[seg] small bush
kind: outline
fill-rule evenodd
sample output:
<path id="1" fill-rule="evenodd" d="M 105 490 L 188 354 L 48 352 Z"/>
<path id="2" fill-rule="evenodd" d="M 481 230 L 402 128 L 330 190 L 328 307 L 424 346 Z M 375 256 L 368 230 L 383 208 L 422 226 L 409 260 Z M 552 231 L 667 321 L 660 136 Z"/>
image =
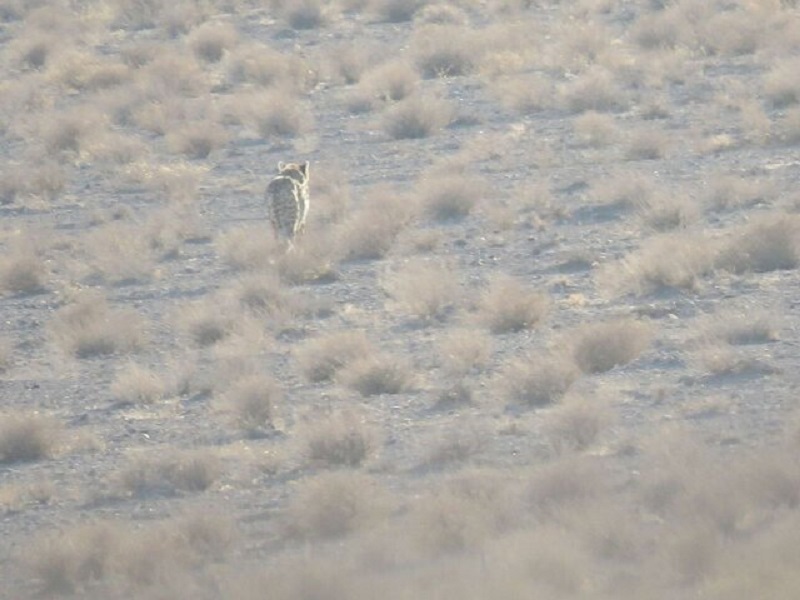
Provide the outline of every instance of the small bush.
<path id="1" fill-rule="evenodd" d="M 411 217 L 411 209 L 406 198 L 389 192 L 384 196 L 378 191 L 369 194 L 375 198 L 343 222 L 339 231 L 339 253 L 344 260 L 373 260 L 383 258 L 390 250 L 399 234 L 408 223 Z"/>
<path id="2" fill-rule="evenodd" d="M 568 357 L 552 356 L 529 356 L 515 361 L 501 374 L 500 385 L 509 401 L 533 407 L 545 406 L 559 401 L 569 389 L 580 374 L 579 369 Z"/>
<path id="3" fill-rule="evenodd" d="M 602 373 L 615 367 L 627 364 L 639 356 L 650 344 L 652 336 L 650 327 L 641 322 L 628 319 L 624 319 L 605 323 L 592 324 L 580 327 L 573 333 L 572 352 L 576 365 L 585 373 Z"/>
<path id="4" fill-rule="evenodd" d="M 425 4 L 425 0 L 373 0 L 373 4 L 374 10 L 380 20 L 392 23 L 398 23 L 411 20 L 418 9 Z"/>
<path id="5" fill-rule="evenodd" d="M 608 71 L 600 67 L 596 67 L 587 71 L 562 88 L 563 103 L 566 109 L 573 113 L 580 113 L 588 111 L 608 112 L 626 109 L 629 102 L 626 94 Z"/>
<path id="6" fill-rule="evenodd" d="M 251 436 L 272 431 L 276 408 L 281 404 L 283 394 L 275 381 L 265 375 L 247 375 L 234 383 L 224 394 L 224 406 L 231 412 L 235 425 Z"/>
<path id="7" fill-rule="evenodd" d="M 234 323 L 232 315 L 226 313 L 230 311 L 220 310 L 219 301 L 213 298 L 187 304 L 177 315 L 178 325 L 196 345 L 203 347 L 215 344 L 227 337 L 232 332 Z"/>
<path id="8" fill-rule="evenodd" d="M 221 60 L 225 52 L 231 49 L 236 43 L 238 39 L 238 34 L 235 28 L 229 24 L 221 23 L 207 23 L 194 30 L 189 39 L 190 46 L 196 55 L 201 59 L 209 63 L 215 63 Z"/>
<path id="9" fill-rule="evenodd" d="M 446 126 L 451 122 L 453 114 L 452 108 L 448 102 L 438 98 L 419 95 L 412 95 L 399 102 L 388 110 L 383 120 L 383 130 L 393 139 L 417 139 L 426 137 Z"/>
<path id="10" fill-rule="evenodd" d="M 44 262 L 34 248 L 25 244 L 16 248 L 11 248 L 9 253 L 5 256 L 0 258 L 0 291 L 23 294 L 34 294 L 44 291 L 47 272 Z"/>
<path id="11" fill-rule="evenodd" d="M 161 377 L 152 370 L 131 362 L 119 371 L 111 386 L 111 394 L 116 401 L 123 404 L 151 404 L 163 398 L 166 392 L 166 387 Z"/>
<path id="12" fill-rule="evenodd" d="M 305 442 L 308 457 L 312 462 L 333 467 L 357 467 L 367 460 L 376 449 L 377 442 L 374 430 L 363 420 L 350 413 L 335 415 L 311 424 L 304 433 Z"/>
<path id="13" fill-rule="evenodd" d="M 269 266 L 278 255 L 278 244 L 270 231 L 266 218 L 264 223 L 258 226 L 244 227 L 229 230 L 219 235 L 214 241 L 219 253 L 225 263 L 233 269 L 244 271 L 259 270 Z"/>
<path id="14" fill-rule="evenodd" d="M 770 72 L 764 77 L 764 92 L 774 107 L 781 108 L 800 103 L 800 59 L 796 58 L 785 59 L 774 66 Z"/>
<path id="15" fill-rule="evenodd" d="M 401 309 L 418 319 L 426 321 L 437 319 L 444 319 L 457 304 L 460 299 L 459 294 L 459 281 L 452 268 L 442 264 L 429 263 L 421 259 L 415 259 L 400 267 L 396 272 L 387 282 L 385 286 L 388 292 L 397 302 Z"/>
<path id="16" fill-rule="evenodd" d="M 475 206 L 486 192 L 487 186 L 484 181 L 473 176 L 455 173 L 451 174 L 446 173 L 439 175 L 434 174 L 423 178 L 418 190 L 422 209 L 426 215 L 433 220 L 439 222 L 457 221 L 464 218 L 470 214 Z"/>
<path id="17" fill-rule="evenodd" d="M 397 102 L 410 96 L 417 86 L 420 79 L 410 65 L 403 61 L 396 60 L 384 63 L 367 72 L 359 85 L 359 90 L 362 95 L 370 99 L 385 102 Z"/>
<path id="18" fill-rule="evenodd" d="M 428 79 L 440 77 L 455 77 L 469 74 L 473 70 L 481 52 L 480 45 L 475 37 L 466 33 L 463 27 L 444 25 L 426 25 L 416 32 L 412 41 L 412 52 L 415 56 L 416 63 L 423 77 Z"/>
<path id="19" fill-rule="evenodd" d="M 614 141 L 617 135 L 617 127 L 615 119 L 610 115 L 600 113 L 590 110 L 574 118 L 573 123 L 573 129 L 575 134 L 584 144 L 595 147 L 608 146 Z"/>
<path id="20" fill-rule="evenodd" d="M 344 385 L 358 392 L 363 396 L 369 396 L 385 394 L 398 394 L 409 388 L 411 383 L 411 373 L 405 362 L 387 354 L 378 354 L 354 360 L 339 370 L 337 377 Z"/>
<path id="21" fill-rule="evenodd" d="M 50 457 L 53 453 L 60 434 L 60 428 L 54 419 L 35 413 L 27 414 L 7 414 L 0 416 L 0 463 L 30 462 Z"/>
<path id="22" fill-rule="evenodd" d="M 302 30 L 315 29 L 324 25 L 326 21 L 326 17 L 321 0 L 288 0 L 287 4 L 283 6 L 283 12 L 286 20 L 290 27 L 297 30 Z"/>
<path id="23" fill-rule="evenodd" d="M 544 431 L 547 441 L 557 454 L 569 451 L 583 451 L 593 445 L 599 436 L 608 426 L 610 422 L 610 413 L 606 405 L 596 398 L 582 399 L 569 399 L 548 415 L 544 424 Z"/>
<path id="24" fill-rule="evenodd" d="M 359 473 L 341 471 L 330 473 L 325 473 L 300 482 L 292 497 L 286 514 L 287 528 L 289 535 L 306 539 L 316 539 L 339 538 L 365 528 L 374 522 L 385 510 L 385 501 L 381 490 L 371 478 Z"/>
<path id="25" fill-rule="evenodd" d="M 656 160 L 664 157 L 669 147 L 669 140 L 664 132 L 647 129 L 634 132 L 630 140 L 626 153 L 626 157 L 630 160 Z"/>
<path id="26" fill-rule="evenodd" d="M 438 353 L 442 366 L 447 374 L 457 377 L 465 375 L 475 368 L 479 369 L 487 365 L 491 356 L 492 340 L 484 332 L 465 329 L 458 329 L 447 332 L 437 345 Z"/>
<path id="27" fill-rule="evenodd" d="M 80 297 L 77 301 L 58 310 L 51 321 L 51 332 L 57 344 L 66 352 L 79 358 L 87 358 L 137 350 L 145 344 L 147 338 L 144 319 L 132 309 L 111 309 L 103 296 L 88 294 Z"/>
<path id="28" fill-rule="evenodd" d="M 717 259 L 718 266 L 737 273 L 748 272 L 765 272 L 797 268 L 800 258 L 800 218 L 788 215 L 775 215 L 759 219 L 735 232 L 728 242 L 722 249 Z"/>
<path id="29" fill-rule="evenodd" d="M 113 222 L 97 228 L 88 235 L 84 243 L 84 253 L 92 274 L 109 283 L 121 285 L 148 281 L 154 277 L 156 262 L 152 247 L 139 225 L 125 222 Z"/>
<path id="30" fill-rule="evenodd" d="M 547 295 L 535 292 L 529 289 L 519 281 L 509 276 L 498 276 L 493 279 L 479 301 L 479 319 L 493 334 L 501 334 L 533 328 L 541 322 L 548 312 L 551 303 Z"/>
<path id="31" fill-rule="evenodd" d="M 759 344 L 773 342 L 780 339 L 779 328 L 774 315 L 762 310 L 740 312 L 729 310 L 723 310 L 713 315 L 707 326 L 707 336 L 721 340 L 729 344 L 742 345 Z"/>
<path id="32" fill-rule="evenodd" d="M 642 294 L 661 291 L 666 289 L 687 290 L 695 289 L 700 277 L 711 272 L 714 264 L 715 249 L 712 241 L 704 237 L 685 234 L 673 234 L 655 237 L 645 242 L 642 248 L 619 261 L 608 264 L 601 268 L 598 274 L 599 283 L 613 294 L 631 292 Z"/>
<path id="33" fill-rule="evenodd" d="M 312 129 L 314 125 L 312 114 L 302 102 L 285 91 L 279 91 L 264 97 L 257 106 L 254 114 L 251 113 L 251 117 L 259 134 L 266 139 L 277 137 L 292 138 L 306 133 Z"/>
<path id="34" fill-rule="evenodd" d="M 172 152 L 178 153 L 193 159 L 205 159 L 214 151 L 224 147 L 227 143 L 229 137 L 225 129 L 220 125 L 204 121 L 184 123 L 167 135 L 167 143 Z"/>
<path id="35" fill-rule="evenodd" d="M 216 455 L 206 450 L 161 453 L 156 457 L 144 456 L 131 460 L 119 475 L 118 485 L 125 494 L 142 497 L 154 494 L 170 496 L 182 492 L 201 492 L 209 488 L 220 476 L 222 472 L 221 463 Z"/>
<path id="36" fill-rule="evenodd" d="M 314 382 L 333 380 L 339 370 L 358 360 L 375 353 L 364 332 L 354 331 L 338 331 L 309 340 L 299 347 L 295 354 L 301 371 L 308 380 Z"/>

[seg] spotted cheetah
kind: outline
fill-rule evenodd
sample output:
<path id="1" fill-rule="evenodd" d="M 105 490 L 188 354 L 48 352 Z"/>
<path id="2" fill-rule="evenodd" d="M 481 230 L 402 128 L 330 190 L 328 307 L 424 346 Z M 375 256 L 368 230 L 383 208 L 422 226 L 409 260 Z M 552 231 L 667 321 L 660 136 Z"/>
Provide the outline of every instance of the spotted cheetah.
<path id="1" fill-rule="evenodd" d="M 278 163 L 278 174 L 271 180 L 266 189 L 265 196 L 268 208 L 268 216 L 276 236 L 288 249 L 292 248 L 294 238 L 304 230 L 305 222 L 309 207 L 309 161 L 302 163 Z"/>

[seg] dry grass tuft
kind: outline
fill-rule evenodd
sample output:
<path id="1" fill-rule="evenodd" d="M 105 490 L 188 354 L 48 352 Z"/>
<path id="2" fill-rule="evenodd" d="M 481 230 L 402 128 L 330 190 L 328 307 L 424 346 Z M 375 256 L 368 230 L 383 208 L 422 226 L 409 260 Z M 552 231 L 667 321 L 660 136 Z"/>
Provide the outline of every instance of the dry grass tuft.
<path id="1" fill-rule="evenodd" d="M 446 173 L 441 174 L 435 173 L 423 178 L 418 188 L 422 210 L 431 219 L 438 222 L 456 221 L 462 219 L 471 213 L 476 204 L 488 193 L 488 186 L 482 179 L 463 173 Z"/>
<path id="2" fill-rule="evenodd" d="M 231 414 L 236 426 L 252 437 L 272 432 L 276 409 L 282 403 L 283 393 L 279 386 L 272 378 L 257 373 L 245 376 L 234 382 L 224 394 L 223 405 Z"/>
<path id="3" fill-rule="evenodd" d="M 573 332 L 571 346 L 572 355 L 577 365 L 583 373 L 600 373 L 610 370 L 615 367 L 625 365 L 634 360 L 649 347 L 652 339 L 652 332 L 651 327 L 644 323 L 630 319 L 621 319 L 615 321 L 586 325 L 580 327 Z"/>
<path id="4" fill-rule="evenodd" d="M 45 290 L 45 280 L 47 276 L 47 268 L 38 251 L 33 244 L 18 244 L 9 249 L 5 256 L 0 257 L 0 290 L 16 294 L 35 294 Z"/>
<path id="5" fill-rule="evenodd" d="M 387 503 L 383 492 L 372 478 L 362 474 L 348 471 L 339 471 L 320 475 L 300 482 L 297 486 L 286 513 L 286 529 L 289 536 L 307 539 L 320 539 L 339 538 L 367 528 L 385 513 Z"/>
<path id="6" fill-rule="evenodd" d="M 378 18 L 382 21 L 392 23 L 399 23 L 411 20 L 419 8 L 425 5 L 425 0 L 374 0 L 371 4 L 373 10 Z"/>
<path id="7" fill-rule="evenodd" d="M 85 293 L 74 302 L 60 309 L 56 312 L 50 324 L 51 333 L 56 343 L 66 352 L 79 358 L 87 358 L 134 351 L 143 347 L 147 341 L 146 322 L 137 312 L 131 309 L 112 309 L 103 295 Z"/>
<path id="8" fill-rule="evenodd" d="M 632 134 L 626 152 L 627 159 L 632 160 L 655 160 L 664 158 L 668 151 L 670 146 L 670 141 L 668 137 L 664 132 L 649 128 L 636 131 Z"/>
<path id="9" fill-rule="evenodd" d="M 384 257 L 392 247 L 397 237 L 410 221 L 413 209 L 407 198 L 387 190 L 375 190 L 370 193 L 371 197 L 366 205 L 348 217 L 342 224 L 338 233 L 339 253 L 344 260 L 376 260 Z"/>
<path id="10" fill-rule="evenodd" d="M 11 463 L 37 461 L 52 456 L 61 434 L 61 427 L 54 419 L 32 412 L 31 413 L 7 414 L 0 416 L 0 463 Z"/>
<path id="11" fill-rule="evenodd" d="M 442 264 L 429 262 L 422 259 L 412 259 L 397 269 L 384 286 L 387 291 L 403 310 L 414 317 L 423 321 L 440 320 L 445 319 L 457 305 L 460 299 L 459 294 L 460 286 L 458 278 L 452 267 Z"/>
<path id="12" fill-rule="evenodd" d="M 800 75 L 800 59 L 794 57 L 792 58 L 784 59 L 783 62 L 778 62 L 764 78 L 764 90 L 767 97 L 771 102 L 774 107 L 781 108 L 800 103 Z"/>
<path id="13" fill-rule="evenodd" d="M 671 289 L 680 290 L 692 290 L 697 288 L 699 278 L 711 272 L 714 264 L 715 246 L 712 240 L 697 235 L 683 234 L 666 234 L 647 240 L 641 248 L 621 260 L 604 265 L 598 273 L 598 284 L 613 295 L 630 292 L 645 294 Z"/>
<path id="14" fill-rule="evenodd" d="M 557 454 L 574 451 L 582 452 L 594 444 L 603 431 L 607 429 L 611 421 L 611 414 L 608 406 L 597 398 L 568 398 L 563 404 L 555 408 L 553 412 L 547 415 L 544 425 L 544 434 L 549 444 Z"/>
<path id="15" fill-rule="evenodd" d="M 223 57 L 225 53 L 235 46 L 238 40 L 238 34 L 235 27 L 226 23 L 216 23 L 210 22 L 202 25 L 193 31 L 189 37 L 188 42 L 196 56 L 202 60 L 209 63 L 215 63 L 220 61 Z"/>
<path id="16" fill-rule="evenodd" d="M 305 430 L 303 435 L 307 456 L 313 463 L 333 467 L 357 467 L 364 463 L 377 449 L 378 442 L 375 430 L 364 419 L 348 412 L 332 415 L 324 419 L 313 422 Z"/>
<path id="17" fill-rule="evenodd" d="M 306 30 L 319 28 L 325 25 L 329 17 L 324 8 L 329 5 L 319 0 L 286 0 L 281 8 L 285 19 L 291 28 L 298 30 Z"/>
<path id="18" fill-rule="evenodd" d="M 229 136 L 225 128 L 218 124 L 205 120 L 201 121 L 184 123 L 169 132 L 166 138 L 168 146 L 172 152 L 180 154 L 192 159 L 205 159 L 214 151 L 221 149 L 228 143 Z"/>
<path id="19" fill-rule="evenodd" d="M 761 273 L 778 270 L 795 269 L 800 261 L 800 220 L 797 216 L 780 214 L 763 217 L 736 231 L 721 250 L 716 262 L 719 267 L 738 273 L 747 272 Z"/>
<path id="20" fill-rule="evenodd" d="M 780 337 L 779 333 L 780 327 L 774 314 L 763 309 L 758 309 L 750 311 L 723 310 L 712 316 L 706 327 L 708 337 L 717 339 L 733 345 L 746 345 L 768 343 L 778 341 Z"/>
<path id="21" fill-rule="evenodd" d="M 89 234 L 84 244 L 84 252 L 87 256 L 86 261 L 90 267 L 92 274 L 107 282 L 120 285 L 145 282 L 153 278 L 155 270 L 155 257 L 152 246 L 139 225 L 125 222 L 113 222 L 96 229 Z"/>
<path id="22" fill-rule="evenodd" d="M 535 407 L 545 406 L 559 401 L 569 389 L 580 374 L 580 371 L 570 358 L 556 355 L 546 356 L 538 356 L 532 355 L 527 357 L 518 359 L 511 363 L 500 376 L 499 385 L 505 396 L 510 402 Z"/>
<path id="23" fill-rule="evenodd" d="M 116 401 L 122 404 L 152 404 L 163 398 L 166 393 L 166 387 L 161 377 L 152 370 L 134 363 L 130 362 L 120 370 L 111 385 L 111 394 Z"/>
<path id="24" fill-rule="evenodd" d="M 397 102 L 410 96 L 417 87 L 419 82 L 419 77 L 413 69 L 406 61 L 394 60 L 382 64 L 369 71 L 364 77 L 358 87 L 358 94 L 370 102 L 380 101 L 384 103 Z"/>
<path id="25" fill-rule="evenodd" d="M 369 396 L 385 394 L 398 394 L 410 388 L 412 381 L 412 372 L 404 361 L 388 354 L 379 353 L 354 360 L 340 369 L 337 374 L 337 380 L 346 386 L 358 392 L 363 396 Z"/>
<path id="26" fill-rule="evenodd" d="M 447 25 L 424 25 L 415 32 L 411 45 L 416 63 L 423 77 L 427 79 L 442 77 L 456 77 L 466 75 L 472 72 L 480 57 L 481 51 L 480 45 L 474 35 L 463 27 Z"/>
<path id="27" fill-rule="evenodd" d="M 597 147 L 607 146 L 614 142 L 618 134 L 616 122 L 613 116 L 596 112 L 590 110 L 575 117 L 573 121 L 573 131 L 580 141 L 588 146 Z"/>
<path id="28" fill-rule="evenodd" d="M 413 94 L 389 108 L 383 119 L 382 128 L 394 140 L 426 138 L 451 123 L 454 114 L 451 105 L 445 100 L 436 97 Z"/>
<path id="29" fill-rule="evenodd" d="M 539 324 L 548 313 L 551 303 L 547 295 L 533 291 L 512 276 L 495 276 L 479 300 L 478 319 L 494 334 L 503 334 L 532 328 Z"/>
<path id="30" fill-rule="evenodd" d="M 626 93 L 616 81 L 611 73 L 602 67 L 595 66 L 580 75 L 569 83 L 564 85 L 561 90 L 562 102 L 565 108 L 573 113 L 582 113 L 587 111 L 608 112 L 623 110 L 628 106 L 629 100 Z"/>
<path id="31" fill-rule="evenodd" d="M 176 452 L 173 450 L 167 453 L 160 452 L 157 457 L 141 456 L 131 460 L 119 475 L 117 483 L 121 491 L 126 495 L 145 497 L 155 495 L 172 496 L 182 492 L 201 492 L 207 490 L 222 475 L 222 466 L 217 455 L 207 450 L 197 450 Z"/>
<path id="32" fill-rule="evenodd" d="M 201 300 L 186 304 L 176 316 L 178 327 L 197 345 L 202 347 L 214 345 L 229 336 L 234 327 L 234 316 L 230 314 L 230 311 L 220 310 L 219 300 L 211 297 Z"/>
<path id="33" fill-rule="evenodd" d="M 548 517 L 561 511 L 582 506 L 601 495 L 604 489 L 603 472 L 585 458 L 568 455 L 556 461 L 542 465 L 531 476 L 527 499 L 532 509 L 541 516 Z"/>
<path id="34" fill-rule="evenodd" d="M 312 382 L 328 381 L 334 379 L 339 370 L 357 360 L 362 359 L 375 353 L 365 333 L 358 331 L 337 331 L 307 341 L 296 350 L 295 354 L 300 370 L 307 379 Z"/>
<path id="35" fill-rule="evenodd" d="M 487 366 L 491 357 L 492 339 L 483 332 L 469 329 L 455 329 L 447 332 L 437 345 L 438 354 L 443 368 L 448 375 L 455 377 L 461 377 L 475 369 L 479 370 Z"/>
<path id="36" fill-rule="evenodd" d="M 246 271 L 259 270 L 271 265 L 278 255 L 279 245 L 269 230 L 266 222 L 264 225 L 235 228 L 220 234 L 215 241 L 219 253 L 225 263 L 233 269 Z"/>

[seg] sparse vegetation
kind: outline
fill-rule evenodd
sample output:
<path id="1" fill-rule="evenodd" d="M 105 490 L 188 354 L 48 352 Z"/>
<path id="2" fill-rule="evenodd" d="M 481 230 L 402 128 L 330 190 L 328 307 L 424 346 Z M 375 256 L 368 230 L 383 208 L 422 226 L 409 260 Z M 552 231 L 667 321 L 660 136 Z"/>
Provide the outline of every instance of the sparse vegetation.
<path id="1" fill-rule="evenodd" d="M 516 279 L 506 276 L 499 276 L 492 280 L 481 298 L 479 306 L 479 318 L 493 334 L 501 334 L 533 328 L 542 321 L 550 306 L 550 300 L 546 295 L 532 291 Z"/>
<path id="2" fill-rule="evenodd" d="M 635 359 L 649 346 L 652 336 L 651 329 L 646 323 L 628 319 L 619 320 L 583 326 L 575 330 L 572 345 L 572 354 L 578 367 L 585 373 L 601 373 L 618 366 L 623 366 Z"/>
<path id="3" fill-rule="evenodd" d="M 797 312 L 800 106 L 797 0 L 632 0 L 445 2 L 429 0 L 175 0 L 0 0 L 0 543 L 0 596 L 12 598 L 177 598 L 262 600 L 399 598 L 790 599 L 797 597 L 800 419 L 793 384 L 800 316 Z M 310 160 L 313 172 L 307 225 L 290 250 L 271 233 L 263 192 L 278 163 Z"/>
<path id="4" fill-rule="evenodd" d="M 61 431 L 59 426 L 55 420 L 40 413 L 31 412 L 29 413 L 9 413 L 0 415 L 0 463 L 30 462 L 50 457 L 56 448 Z"/>

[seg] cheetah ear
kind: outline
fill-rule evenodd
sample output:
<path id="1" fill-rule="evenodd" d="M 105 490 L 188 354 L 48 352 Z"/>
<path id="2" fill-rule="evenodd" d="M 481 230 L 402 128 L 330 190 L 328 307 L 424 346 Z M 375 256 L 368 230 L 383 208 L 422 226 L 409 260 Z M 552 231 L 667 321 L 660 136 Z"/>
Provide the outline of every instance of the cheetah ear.
<path id="1" fill-rule="evenodd" d="M 310 164 L 309 161 L 305 161 L 305 162 L 301 167 L 300 169 L 306 179 L 309 177 L 309 168 Z"/>
<path id="2" fill-rule="evenodd" d="M 279 173 L 280 171 L 281 173 L 284 169 L 286 165 L 285 164 L 283 161 L 279 161 L 278 166 Z"/>

